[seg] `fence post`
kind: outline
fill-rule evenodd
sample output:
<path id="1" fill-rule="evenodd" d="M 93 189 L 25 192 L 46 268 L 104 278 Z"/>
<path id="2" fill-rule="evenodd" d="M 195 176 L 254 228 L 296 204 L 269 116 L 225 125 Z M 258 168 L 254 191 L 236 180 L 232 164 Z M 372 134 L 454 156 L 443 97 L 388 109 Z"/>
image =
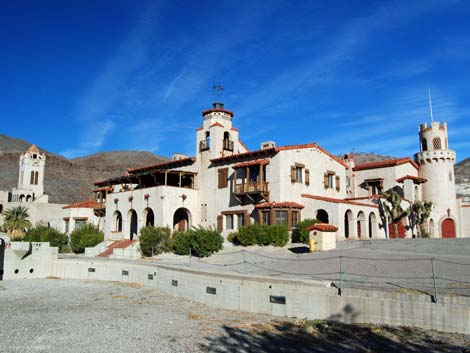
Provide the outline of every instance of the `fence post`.
<path id="1" fill-rule="evenodd" d="M 343 256 L 340 256 L 339 259 L 340 259 L 339 268 L 340 282 L 339 295 L 342 295 L 343 291 Z"/>
<path id="2" fill-rule="evenodd" d="M 434 303 L 437 303 L 438 301 L 438 294 L 436 282 L 435 263 L 434 265 L 435 259 L 433 258 L 431 259 L 432 271 L 433 280 L 434 292 Z"/>

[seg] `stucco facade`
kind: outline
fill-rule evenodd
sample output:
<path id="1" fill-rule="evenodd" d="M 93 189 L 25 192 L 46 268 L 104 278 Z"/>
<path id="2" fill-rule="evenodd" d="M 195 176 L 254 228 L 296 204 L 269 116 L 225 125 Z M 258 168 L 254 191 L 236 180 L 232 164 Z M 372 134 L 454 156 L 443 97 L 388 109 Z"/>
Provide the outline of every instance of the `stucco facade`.
<path id="1" fill-rule="evenodd" d="M 128 171 L 128 175 L 96 183 L 98 199 L 102 200 L 101 207 L 105 209 L 106 239 L 135 239 L 143 226 L 150 224 L 178 229 L 199 225 L 217 227 L 225 237 L 243 225 L 251 223 L 282 223 L 292 229 L 300 219 L 315 218 L 338 227 L 337 240 L 379 238 L 389 238 L 389 221 L 383 214 L 379 192 L 393 188 L 403 197 L 402 207 L 406 208 L 417 200 L 431 201 L 434 205 L 427 227 L 433 237 L 442 237 L 442 221 L 453 220 L 455 227 L 454 237 L 470 236 L 470 225 L 464 222 L 465 216 L 470 210 L 464 203 L 456 201 L 453 168 L 455 152 L 448 150 L 447 125 L 433 123 L 430 128 L 421 126 L 420 131 L 421 151 L 413 159 L 403 158 L 381 162 L 356 165 L 352 157 L 337 158 L 314 143 L 277 147 L 273 141 L 261 143 L 259 150 L 249 151 L 241 141 L 239 131 L 233 125 L 233 113 L 225 109 L 222 103 L 215 103 L 213 108 L 202 112 L 203 124 L 196 132 L 196 152 L 194 157 L 178 156 L 173 161 Z M 436 133 L 443 142 L 431 151 L 439 156 L 436 163 L 427 161 L 430 151 L 423 151 L 422 138 L 433 139 Z M 412 237 L 411 229 L 407 229 L 409 221 L 404 219 L 402 236 Z M 442 184 L 442 175 L 451 178 Z"/>

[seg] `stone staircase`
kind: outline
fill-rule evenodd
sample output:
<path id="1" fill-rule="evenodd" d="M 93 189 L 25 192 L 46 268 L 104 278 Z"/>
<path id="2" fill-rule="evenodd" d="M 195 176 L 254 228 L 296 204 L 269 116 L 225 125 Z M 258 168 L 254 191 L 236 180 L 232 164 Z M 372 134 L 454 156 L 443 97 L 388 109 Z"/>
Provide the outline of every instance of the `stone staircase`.
<path id="1" fill-rule="evenodd" d="M 97 255 L 97 257 L 109 257 L 114 254 L 114 249 L 124 249 L 130 246 L 137 241 L 135 240 L 123 239 L 125 240 L 119 240 L 115 241 L 108 246 L 104 251 Z"/>

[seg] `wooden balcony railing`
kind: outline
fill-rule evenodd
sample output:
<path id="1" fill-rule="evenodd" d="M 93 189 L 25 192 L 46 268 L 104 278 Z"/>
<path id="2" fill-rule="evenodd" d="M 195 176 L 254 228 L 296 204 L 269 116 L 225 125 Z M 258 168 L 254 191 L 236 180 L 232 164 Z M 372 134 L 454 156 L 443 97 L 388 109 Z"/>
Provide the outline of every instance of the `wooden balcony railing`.
<path id="1" fill-rule="evenodd" d="M 234 189 L 234 193 L 236 194 L 251 193 L 267 193 L 268 191 L 268 183 L 266 182 L 249 182 L 247 183 L 239 184 L 235 184 Z"/>
<path id="2" fill-rule="evenodd" d="M 103 202 L 95 202 L 94 207 L 95 210 L 104 209 L 105 209 L 106 205 L 105 201 Z"/>
<path id="3" fill-rule="evenodd" d="M 233 141 L 225 139 L 223 141 L 223 149 L 229 151 L 233 151 L 234 149 L 234 145 Z"/>

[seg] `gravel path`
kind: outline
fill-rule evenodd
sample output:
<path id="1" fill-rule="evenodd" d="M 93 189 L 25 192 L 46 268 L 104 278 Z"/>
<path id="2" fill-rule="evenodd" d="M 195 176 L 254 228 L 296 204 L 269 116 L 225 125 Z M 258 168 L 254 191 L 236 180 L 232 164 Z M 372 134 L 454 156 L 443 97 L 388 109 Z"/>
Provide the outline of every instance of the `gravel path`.
<path id="1" fill-rule="evenodd" d="M 272 352 L 339 352 L 470 352 L 470 335 L 447 334 L 416 329 L 361 325 L 350 325 L 327 323 L 323 321 L 307 323 L 290 319 L 276 319 L 268 315 L 250 314 L 212 308 L 164 294 L 155 289 L 145 288 L 138 285 L 109 282 L 43 279 L 39 280 L 15 280 L 0 282 L 0 352 L 19 353 L 42 352 L 46 353 L 157 352 L 245 352 L 249 353 Z"/>

